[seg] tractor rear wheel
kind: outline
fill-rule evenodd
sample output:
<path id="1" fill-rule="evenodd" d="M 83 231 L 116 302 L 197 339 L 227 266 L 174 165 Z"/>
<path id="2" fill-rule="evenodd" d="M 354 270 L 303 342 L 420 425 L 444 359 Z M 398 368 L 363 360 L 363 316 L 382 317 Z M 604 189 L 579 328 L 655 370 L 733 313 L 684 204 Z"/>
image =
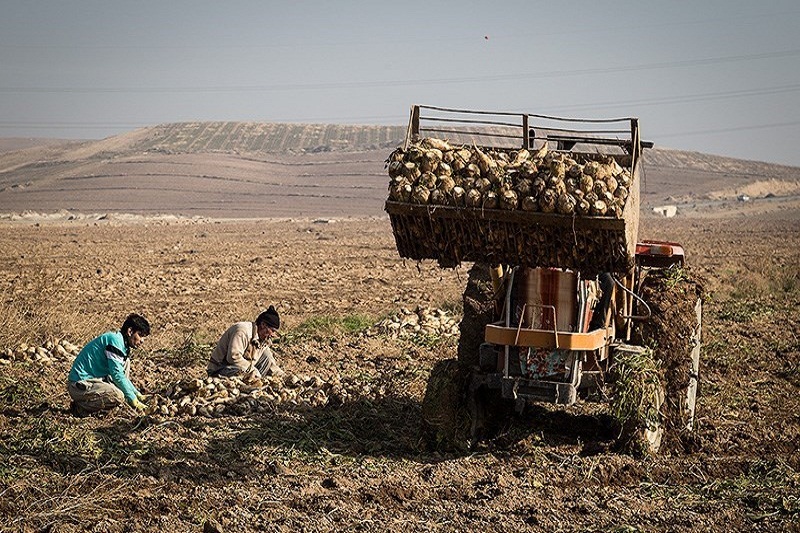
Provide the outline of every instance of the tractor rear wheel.
<path id="1" fill-rule="evenodd" d="M 610 372 L 614 387 L 611 405 L 612 417 L 616 420 L 618 427 L 617 445 L 620 449 L 638 456 L 649 454 L 655 454 L 660 450 L 664 433 L 663 411 L 665 399 L 665 391 L 663 375 L 650 349 L 637 346 L 616 345 L 613 352 L 613 361 Z"/>
<path id="2" fill-rule="evenodd" d="M 471 421 L 470 434 L 472 443 L 493 437 L 508 427 L 514 412 L 514 401 L 503 399 L 499 389 L 489 388 L 482 379 L 483 373 L 477 369 L 481 366 L 480 353 L 480 346 L 484 342 L 486 325 L 497 320 L 496 296 L 493 288 L 490 267 L 483 263 L 474 263 L 469 272 L 467 283 L 463 296 L 463 315 L 459 328 L 460 332 L 457 355 L 459 363 L 471 372 L 467 389 L 466 400 Z M 492 363 L 488 370 L 493 370 L 497 365 Z"/>
<path id="3" fill-rule="evenodd" d="M 471 444 L 472 424 L 467 401 L 469 370 L 456 359 L 448 359 L 436 363 L 431 371 L 422 404 L 422 416 L 424 436 L 430 446 L 435 449 L 445 451 L 467 451 Z"/>
<path id="4" fill-rule="evenodd" d="M 632 343 L 651 348 L 663 372 L 666 391 L 666 397 L 662 411 L 666 436 L 670 449 L 692 444 L 691 431 L 694 426 L 696 399 L 698 386 L 701 339 L 703 289 L 700 284 L 692 280 L 685 269 L 671 268 L 670 269 L 651 271 L 640 281 L 639 294 L 648 305 L 651 315 L 649 319 L 635 324 L 632 333 Z"/>
<path id="5" fill-rule="evenodd" d="M 459 326 L 458 361 L 467 367 L 477 367 L 479 363 L 479 352 L 480 346 L 484 341 L 485 327 L 494 320 L 495 306 L 489 266 L 481 263 L 475 263 L 469 271 L 467 283 L 463 296 L 463 316 Z"/>

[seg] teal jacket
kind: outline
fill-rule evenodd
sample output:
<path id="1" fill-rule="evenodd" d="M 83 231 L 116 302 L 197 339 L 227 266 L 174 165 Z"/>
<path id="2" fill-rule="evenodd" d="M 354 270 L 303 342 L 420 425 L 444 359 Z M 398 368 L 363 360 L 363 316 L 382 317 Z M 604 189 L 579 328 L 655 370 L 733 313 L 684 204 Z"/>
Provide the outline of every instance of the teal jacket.
<path id="1" fill-rule="evenodd" d="M 126 400 L 130 402 L 139 396 L 138 391 L 125 374 L 125 363 L 129 356 L 122 333 L 118 331 L 109 331 L 97 337 L 84 346 L 74 361 L 68 376 L 69 381 L 76 382 L 96 378 L 110 377 L 115 386 L 123 392 Z"/>

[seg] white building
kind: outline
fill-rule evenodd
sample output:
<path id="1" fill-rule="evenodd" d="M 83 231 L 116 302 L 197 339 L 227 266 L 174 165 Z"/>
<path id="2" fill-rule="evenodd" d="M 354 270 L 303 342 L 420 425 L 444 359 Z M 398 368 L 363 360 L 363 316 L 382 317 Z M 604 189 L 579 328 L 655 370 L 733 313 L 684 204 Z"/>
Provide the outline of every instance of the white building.
<path id="1" fill-rule="evenodd" d="M 654 207 L 653 210 L 654 213 L 665 217 L 674 217 L 677 212 L 677 207 L 674 205 L 669 205 L 663 206 Z"/>

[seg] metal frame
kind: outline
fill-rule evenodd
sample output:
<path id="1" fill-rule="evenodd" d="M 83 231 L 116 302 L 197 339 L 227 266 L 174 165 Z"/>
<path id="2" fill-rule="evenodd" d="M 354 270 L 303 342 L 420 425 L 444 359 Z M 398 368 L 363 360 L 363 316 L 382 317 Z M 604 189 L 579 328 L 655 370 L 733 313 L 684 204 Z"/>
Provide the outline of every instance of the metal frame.
<path id="1" fill-rule="evenodd" d="M 467 136 L 514 141 L 506 148 L 534 148 L 545 143 L 555 142 L 557 150 L 571 150 L 578 144 L 619 147 L 633 157 L 632 168 L 641 155 L 641 149 L 653 147 L 653 142 L 641 140 L 638 118 L 632 117 L 597 119 L 567 118 L 547 115 L 496 111 L 479 111 L 414 104 L 411 108 L 404 149 L 408 149 L 411 143 L 419 140 L 423 134 Z"/>

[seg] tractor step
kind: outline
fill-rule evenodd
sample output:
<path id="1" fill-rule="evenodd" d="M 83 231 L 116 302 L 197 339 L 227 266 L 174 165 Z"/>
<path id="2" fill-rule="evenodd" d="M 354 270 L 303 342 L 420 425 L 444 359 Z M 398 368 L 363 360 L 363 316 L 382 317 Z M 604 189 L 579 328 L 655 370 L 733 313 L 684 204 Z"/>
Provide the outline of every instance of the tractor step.
<path id="1" fill-rule="evenodd" d="M 577 399 L 577 389 L 572 383 L 538 380 L 533 380 L 522 378 L 504 378 L 502 381 L 502 393 L 503 397 L 516 400 L 519 398 L 529 400 L 553 403 L 561 405 L 573 405 Z"/>

